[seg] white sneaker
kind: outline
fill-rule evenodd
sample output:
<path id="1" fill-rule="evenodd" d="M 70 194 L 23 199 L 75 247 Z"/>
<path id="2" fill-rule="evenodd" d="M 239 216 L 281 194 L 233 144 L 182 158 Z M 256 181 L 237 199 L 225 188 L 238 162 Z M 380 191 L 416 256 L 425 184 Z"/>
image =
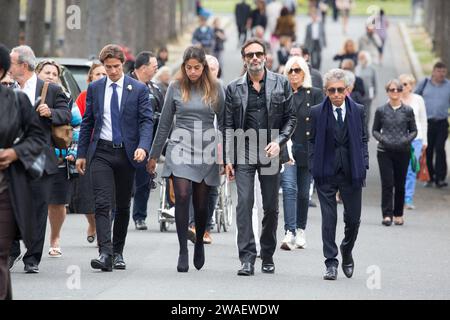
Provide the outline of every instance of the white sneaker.
<path id="1" fill-rule="evenodd" d="M 306 243 L 306 239 L 305 230 L 299 229 L 297 229 L 297 232 L 295 244 L 297 249 L 306 249 L 307 245 Z"/>
<path id="2" fill-rule="evenodd" d="M 282 242 L 281 249 L 291 251 L 289 250 L 293 250 L 295 247 L 296 239 L 293 233 L 289 231 L 287 231 L 285 236 Z"/>

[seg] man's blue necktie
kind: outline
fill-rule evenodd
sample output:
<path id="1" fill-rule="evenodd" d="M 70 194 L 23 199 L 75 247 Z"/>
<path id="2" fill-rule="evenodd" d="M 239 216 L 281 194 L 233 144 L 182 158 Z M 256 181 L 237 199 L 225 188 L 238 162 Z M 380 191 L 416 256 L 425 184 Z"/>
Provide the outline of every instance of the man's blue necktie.
<path id="1" fill-rule="evenodd" d="M 120 127 L 120 117 L 119 102 L 117 90 L 117 85 L 118 84 L 114 83 L 111 85 L 113 92 L 110 105 L 111 109 L 111 119 L 113 138 L 113 144 L 118 145 L 119 145 L 124 142 L 123 141 L 121 132 Z"/>
<path id="2" fill-rule="evenodd" d="M 337 121 L 339 126 L 342 127 L 343 127 L 344 123 L 342 113 L 342 109 L 340 108 L 336 108 L 336 111 L 338 115 Z"/>

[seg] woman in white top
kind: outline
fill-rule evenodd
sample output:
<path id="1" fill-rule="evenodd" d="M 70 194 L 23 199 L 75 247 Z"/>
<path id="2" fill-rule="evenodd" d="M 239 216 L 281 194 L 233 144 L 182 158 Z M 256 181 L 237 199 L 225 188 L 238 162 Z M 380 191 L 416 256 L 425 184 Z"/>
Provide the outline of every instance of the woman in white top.
<path id="1" fill-rule="evenodd" d="M 414 112 L 418 134 L 416 138 L 412 143 L 416 158 L 419 159 L 423 150 L 427 149 L 427 134 L 428 124 L 425 103 L 422 97 L 414 93 L 416 82 L 415 78 L 412 75 L 404 74 L 400 75 L 399 79 L 403 85 L 403 90 L 402 99 L 403 103 L 410 106 L 414 111 Z M 415 191 L 416 179 L 416 174 L 412 169 L 410 163 L 408 171 L 405 188 L 405 208 L 411 210 L 415 208 L 413 201 Z"/>

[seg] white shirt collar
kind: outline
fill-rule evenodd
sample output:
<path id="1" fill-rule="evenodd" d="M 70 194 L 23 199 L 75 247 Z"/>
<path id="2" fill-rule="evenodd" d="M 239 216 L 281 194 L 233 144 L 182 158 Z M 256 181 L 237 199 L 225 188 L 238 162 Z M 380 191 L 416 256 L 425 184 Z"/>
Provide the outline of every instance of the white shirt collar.
<path id="1" fill-rule="evenodd" d="M 345 101 L 340 107 L 343 111 L 345 114 L 346 108 Z M 333 106 L 333 111 L 336 112 L 336 110 L 338 107 L 334 105 Z"/>
<path id="2" fill-rule="evenodd" d="M 125 74 L 123 74 L 121 78 L 116 82 L 113 82 L 108 76 L 107 79 L 106 88 L 112 87 L 110 86 L 114 83 L 116 83 L 118 87 L 123 89 L 124 84 Z"/>
<path id="3" fill-rule="evenodd" d="M 36 90 L 37 82 L 37 78 L 38 80 L 36 73 L 33 73 L 32 77 L 25 82 L 24 89 L 32 89 Z"/>

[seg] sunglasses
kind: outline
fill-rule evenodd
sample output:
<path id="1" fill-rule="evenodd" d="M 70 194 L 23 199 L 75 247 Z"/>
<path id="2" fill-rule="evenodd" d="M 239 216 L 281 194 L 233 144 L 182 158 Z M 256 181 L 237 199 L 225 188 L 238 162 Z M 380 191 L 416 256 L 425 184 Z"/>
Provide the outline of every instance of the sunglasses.
<path id="1" fill-rule="evenodd" d="M 302 71 L 302 69 L 300 68 L 293 68 L 289 70 L 288 73 L 288 74 L 297 73 L 295 74 L 300 74 Z"/>
<path id="2" fill-rule="evenodd" d="M 254 59 L 252 58 L 256 55 L 257 58 L 259 59 L 263 58 L 265 54 L 263 53 L 265 52 L 250 52 L 245 54 L 244 53 L 244 57 L 247 59 Z"/>
<path id="3" fill-rule="evenodd" d="M 392 93 L 396 92 L 400 93 L 403 92 L 403 89 L 397 88 L 391 88 L 387 90 L 388 92 Z"/>
<path id="4" fill-rule="evenodd" d="M 6 86 L 4 87 L 10 88 L 15 86 L 15 82 L 1 82 L 1 85 Z"/>
<path id="5" fill-rule="evenodd" d="M 328 94 L 335 94 L 337 91 L 339 94 L 343 94 L 345 92 L 346 88 L 342 87 L 338 87 L 340 88 L 328 88 L 327 90 Z"/>

